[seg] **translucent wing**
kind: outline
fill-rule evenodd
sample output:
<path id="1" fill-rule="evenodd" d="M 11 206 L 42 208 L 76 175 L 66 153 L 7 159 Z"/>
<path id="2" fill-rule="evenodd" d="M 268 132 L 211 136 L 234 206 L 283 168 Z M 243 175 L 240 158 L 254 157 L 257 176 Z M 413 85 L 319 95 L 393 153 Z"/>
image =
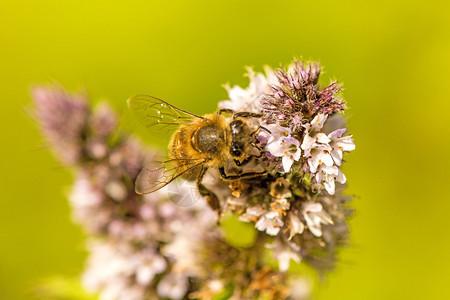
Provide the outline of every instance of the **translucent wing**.
<path id="1" fill-rule="evenodd" d="M 148 128 L 155 126 L 159 126 L 161 128 L 165 128 L 173 125 L 178 126 L 182 124 L 189 124 L 196 118 L 203 118 L 201 117 L 178 108 L 158 98 L 146 95 L 137 95 L 128 99 L 128 105 L 130 109 L 142 124 Z"/>
<path id="2" fill-rule="evenodd" d="M 162 161 L 152 161 L 144 167 L 138 176 L 135 183 L 135 190 L 137 194 L 146 194 L 154 192 L 165 186 L 188 171 L 192 171 L 197 167 L 202 165 L 206 160 L 200 159 L 178 160 L 176 164 L 174 160 L 170 160 Z"/>

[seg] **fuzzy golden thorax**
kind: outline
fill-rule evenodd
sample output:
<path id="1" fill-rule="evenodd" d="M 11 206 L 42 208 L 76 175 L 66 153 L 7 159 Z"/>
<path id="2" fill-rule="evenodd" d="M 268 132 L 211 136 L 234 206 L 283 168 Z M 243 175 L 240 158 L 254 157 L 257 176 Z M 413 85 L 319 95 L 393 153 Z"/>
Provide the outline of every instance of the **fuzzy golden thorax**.
<path id="1" fill-rule="evenodd" d="M 212 167 L 223 166 L 231 156 L 229 152 L 231 139 L 229 126 L 226 120 L 222 115 L 216 114 L 208 114 L 201 118 L 190 124 L 182 125 L 173 135 L 169 147 L 169 153 L 170 157 L 174 162 L 176 166 L 182 169 L 186 169 L 199 162 L 204 161 L 203 165 Z M 185 177 L 190 177 L 193 175 L 190 171 Z"/>

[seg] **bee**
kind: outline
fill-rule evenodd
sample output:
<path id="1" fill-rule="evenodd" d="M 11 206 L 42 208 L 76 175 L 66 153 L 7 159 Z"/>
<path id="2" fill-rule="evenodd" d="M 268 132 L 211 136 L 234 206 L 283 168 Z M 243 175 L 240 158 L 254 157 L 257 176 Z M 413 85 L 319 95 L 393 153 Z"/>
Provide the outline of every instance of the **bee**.
<path id="1" fill-rule="evenodd" d="M 208 169 L 213 168 L 218 169 L 220 176 L 227 181 L 231 181 L 266 175 L 266 172 L 242 172 L 232 175 L 227 174 L 226 167 L 230 161 L 238 167 L 242 167 L 248 163 L 255 157 L 261 157 L 263 151 L 257 144 L 256 134 L 261 130 L 269 131 L 260 125 L 255 130 L 245 121 L 251 118 L 261 118 L 261 114 L 249 112 L 236 112 L 230 109 L 220 109 L 215 113 L 199 116 L 178 108 L 160 99 L 146 95 L 138 95 L 128 99 L 129 107 L 139 121 L 147 127 L 155 127 L 164 128 L 177 127 L 169 143 L 169 160 L 154 162 L 143 168 L 136 180 L 135 191 L 139 194 L 147 194 L 157 191 L 179 177 L 192 181 L 195 180 L 199 193 L 206 198 L 210 207 L 220 214 L 221 210 L 217 196 L 203 185 L 202 181 Z M 224 114 L 232 115 L 231 119 L 227 119 Z M 259 154 L 252 152 L 253 148 L 257 149 Z"/>

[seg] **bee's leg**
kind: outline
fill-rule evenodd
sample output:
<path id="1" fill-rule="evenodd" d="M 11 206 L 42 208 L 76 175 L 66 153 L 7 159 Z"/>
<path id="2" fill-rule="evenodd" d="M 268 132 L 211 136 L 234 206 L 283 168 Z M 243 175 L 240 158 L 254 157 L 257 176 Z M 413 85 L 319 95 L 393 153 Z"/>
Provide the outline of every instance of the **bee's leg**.
<path id="1" fill-rule="evenodd" d="M 258 155 L 250 155 L 242 161 L 242 162 L 236 159 L 234 161 L 236 165 L 240 167 L 245 165 L 249 163 L 253 158 L 254 157 L 258 158 L 262 156 L 262 153 L 260 149 L 260 154 Z"/>
<path id="2" fill-rule="evenodd" d="M 242 161 L 242 162 L 236 159 L 234 159 L 235 164 L 240 167 L 240 166 L 244 166 L 245 165 L 249 162 L 250 162 L 250 161 L 252 157 L 250 156 L 248 157 Z"/>
<path id="3" fill-rule="evenodd" d="M 216 195 L 205 187 L 202 183 L 203 178 L 208 168 L 209 167 L 203 166 L 197 178 L 197 187 L 200 194 L 204 197 L 206 197 L 208 204 L 213 210 L 217 212 L 219 217 L 220 217 L 221 213 L 221 210 L 220 203 Z"/>
<path id="4" fill-rule="evenodd" d="M 262 130 L 266 131 L 267 133 L 271 134 L 271 131 L 266 128 L 262 126 L 258 126 L 258 128 L 253 131 L 250 135 L 253 136 L 260 132 Z"/>
<path id="5" fill-rule="evenodd" d="M 257 140 L 256 139 L 255 135 L 259 133 L 262 130 L 266 131 L 267 133 L 271 134 L 271 132 L 266 128 L 262 126 L 258 126 L 258 128 L 256 129 L 250 134 L 254 141 L 255 140 Z M 260 153 L 257 157 L 261 157 L 263 152 L 262 148 L 255 144 L 255 142 L 253 141 L 250 143 L 253 147 L 257 148 Z"/>
<path id="6" fill-rule="evenodd" d="M 261 157 L 263 153 L 263 149 L 254 143 L 252 141 L 250 144 L 257 149 L 260 153 L 259 155 L 252 155 L 250 156 L 255 157 L 260 158 Z"/>
<path id="7" fill-rule="evenodd" d="M 241 179 L 252 178 L 262 176 L 268 175 L 266 171 L 262 172 L 248 172 L 237 175 L 228 175 L 225 173 L 225 169 L 224 167 L 220 167 L 219 170 L 219 172 L 222 178 L 226 180 L 234 180 Z"/>
<path id="8" fill-rule="evenodd" d="M 262 117 L 262 114 L 258 113 L 246 112 L 239 112 L 234 114 L 233 118 L 244 117 L 244 118 L 249 117 L 259 118 Z"/>
<path id="9" fill-rule="evenodd" d="M 255 157 L 255 158 L 259 158 L 263 156 L 263 149 L 254 143 L 252 141 L 250 144 L 254 147 L 259 151 L 259 154 L 257 155 L 250 155 L 242 161 L 242 162 L 236 159 L 234 161 L 237 166 L 243 166 L 247 164 Z"/>
<path id="10" fill-rule="evenodd" d="M 225 113 L 230 114 L 234 114 L 235 112 L 234 110 L 230 109 L 221 109 L 216 112 L 219 114 Z"/>

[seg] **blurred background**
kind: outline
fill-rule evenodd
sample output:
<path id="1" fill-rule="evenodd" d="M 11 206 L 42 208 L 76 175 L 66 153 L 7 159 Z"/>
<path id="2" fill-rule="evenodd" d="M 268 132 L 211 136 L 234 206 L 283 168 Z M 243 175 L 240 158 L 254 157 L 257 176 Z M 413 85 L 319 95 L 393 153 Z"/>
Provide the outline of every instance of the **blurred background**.
<path id="1" fill-rule="evenodd" d="M 1 94 L 0 127 L 2 145 L 0 152 L 2 171 L 0 175 L 0 299 L 34 299 L 30 294 L 35 284 L 46 278 L 58 277 L 75 278 L 82 271 L 85 256 L 82 231 L 72 223 L 66 195 L 72 181 L 71 172 L 61 167 L 49 152 L 28 112 L 31 107 L 29 91 L 33 83 L 59 83 L 73 91 L 87 90 L 94 101 L 106 99 L 123 115 L 122 126 L 128 130 L 141 130 L 127 111 L 125 101 L 131 94 L 144 93 L 162 98 L 198 114 L 214 111 L 218 101 L 228 97 L 221 85 L 228 82 L 246 87 L 249 80 L 243 77 L 245 66 L 250 65 L 261 71 L 264 64 L 275 66 L 288 63 L 295 57 L 320 61 L 324 67 L 323 83 L 335 78 L 344 83 L 349 109 L 346 115 L 358 149 L 346 157 L 349 163 L 343 167 L 349 183 L 349 192 L 355 195 L 351 245 L 340 252 L 340 264 L 314 292 L 315 299 L 450 299 L 450 230 L 448 180 L 450 137 L 448 88 L 450 76 L 450 11 L 448 1 L 379 1 L 373 2 L 351 1 L 251 1 L 99 1 L 44 1 L 0 1 L 0 88 Z"/>

